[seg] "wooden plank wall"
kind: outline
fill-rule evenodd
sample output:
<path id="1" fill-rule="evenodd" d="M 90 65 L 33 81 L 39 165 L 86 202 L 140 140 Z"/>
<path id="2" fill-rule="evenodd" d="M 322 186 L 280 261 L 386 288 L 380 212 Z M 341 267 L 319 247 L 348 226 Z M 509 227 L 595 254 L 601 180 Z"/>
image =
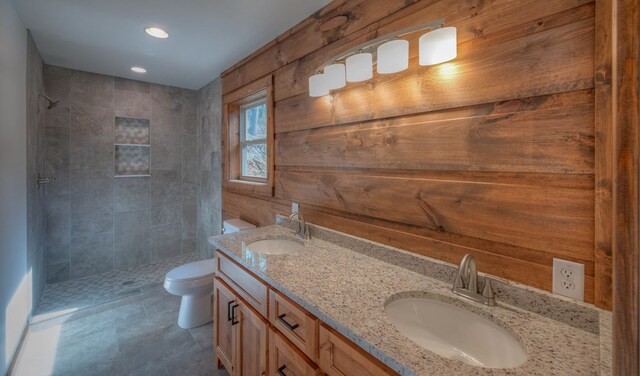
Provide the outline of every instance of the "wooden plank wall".
<path id="1" fill-rule="evenodd" d="M 223 193 L 224 216 L 239 217 L 260 225 L 272 224 L 275 213 L 288 214 L 291 201 L 299 202 L 308 221 L 454 263 L 469 251 L 477 256 L 480 270 L 550 291 L 554 256 L 583 263 L 586 267 L 586 300 L 610 310 L 611 258 L 604 257 L 596 269 L 594 248 L 596 200 L 595 196 L 596 148 L 595 106 L 598 95 L 594 84 L 596 29 L 596 3 L 591 0 L 453 0 L 336 0 L 221 75 L 225 94 L 272 73 L 274 77 L 275 109 L 275 186 L 273 199 L 225 189 Z M 355 45 L 379 35 L 440 17 L 458 30 L 458 57 L 452 62 L 425 68 L 417 65 L 417 35 L 411 36 L 410 69 L 394 75 L 375 75 L 371 81 L 350 85 L 323 98 L 310 98 L 307 92 L 307 79 L 324 60 Z"/>

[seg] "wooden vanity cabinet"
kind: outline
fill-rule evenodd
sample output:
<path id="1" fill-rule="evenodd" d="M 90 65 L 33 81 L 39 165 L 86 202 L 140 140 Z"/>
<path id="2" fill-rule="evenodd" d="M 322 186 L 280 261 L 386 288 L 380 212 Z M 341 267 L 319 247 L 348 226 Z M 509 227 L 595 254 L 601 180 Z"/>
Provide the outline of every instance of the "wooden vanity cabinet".
<path id="1" fill-rule="evenodd" d="M 268 285 L 255 275 L 222 253 L 217 250 L 216 273 L 214 288 L 214 345 L 217 368 L 224 366 L 230 376 L 314 376 L 326 374 L 332 376 L 356 376 L 367 375 L 371 376 L 398 375 L 396 373 L 347 339 L 324 324 L 316 317 L 288 298 Z"/>
<path id="2" fill-rule="evenodd" d="M 269 326 L 267 321 L 247 303 L 241 299 L 220 279 L 216 277 L 214 285 L 214 311 L 215 332 L 214 342 L 216 360 L 218 369 L 222 364 L 231 376 L 267 376 L 268 332 Z"/>

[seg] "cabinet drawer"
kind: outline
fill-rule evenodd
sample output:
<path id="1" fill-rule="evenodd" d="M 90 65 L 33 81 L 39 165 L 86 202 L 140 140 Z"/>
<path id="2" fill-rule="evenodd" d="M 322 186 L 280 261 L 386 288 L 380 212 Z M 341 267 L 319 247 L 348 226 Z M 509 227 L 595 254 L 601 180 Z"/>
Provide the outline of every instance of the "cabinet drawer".
<path id="1" fill-rule="evenodd" d="M 270 297 L 269 322 L 276 328 L 289 340 L 312 360 L 317 363 L 318 355 L 318 338 L 319 320 L 294 302 L 276 291 L 270 290 Z"/>
<path id="2" fill-rule="evenodd" d="M 348 376 L 352 375 L 365 376 L 377 376 L 396 375 L 398 374 L 382 363 L 341 335 L 324 325 L 320 325 L 319 335 L 320 339 L 319 354 L 319 364 L 323 371 L 330 376 Z"/>
<path id="3" fill-rule="evenodd" d="M 281 334 L 276 330 L 270 327 L 269 336 L 270 345 L 269 348 L 269 376 L 311 376 L 320 374 L 318 367 L 297 348 L 292 344 Z"/>
<path id="4" fill-rule="evenodd" d="M 268 311 L 267 307 L 268 301 L 268 286 L 254 275 L 219 251 L 216 251 L 216 275 L 229 285 L 242 298 L 264 317 L 267 318 Z"/>

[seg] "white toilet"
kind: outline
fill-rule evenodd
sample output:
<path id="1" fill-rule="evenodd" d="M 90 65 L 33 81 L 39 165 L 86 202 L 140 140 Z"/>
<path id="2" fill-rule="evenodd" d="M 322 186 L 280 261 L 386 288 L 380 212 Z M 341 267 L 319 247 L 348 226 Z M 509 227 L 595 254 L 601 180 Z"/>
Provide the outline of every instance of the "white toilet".
<path id="1" fill-rule="evenodd" d="M 213 281 L 215 265 L 213 259 L 209 259 L 190 263 L 176 267 L 167 273 L 164 284 L 166 291 L 173 295 L 182 296 L 178 319 L 178 325 L 182 328 L 187 329 L 197 327 L 203 325 L 212 321 L 212 303 Z M 224 222 L 224 233 L 232 233 L 255 227 L 254 225 L 238 219 L 231 219 Z"/>

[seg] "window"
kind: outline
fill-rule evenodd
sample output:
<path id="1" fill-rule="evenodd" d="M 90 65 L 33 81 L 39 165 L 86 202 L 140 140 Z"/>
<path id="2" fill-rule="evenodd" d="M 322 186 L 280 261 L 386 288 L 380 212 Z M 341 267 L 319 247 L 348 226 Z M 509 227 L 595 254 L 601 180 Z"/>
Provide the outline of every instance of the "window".
<path id="1" fill-rule="evenodd" d="M 273 112 L 272 76 L 268 76 L 228 93 L 223 96 L 224 113 L 223 122 L 223 187 L 227 190 L 236 191 L 240 193 L 255 194 L 269 196 L 273 195 L 274 168 L 273 155 L 274 134 L 273 127 Z"/>
<path id="2" fill-rule="evenodd" d="M 250 180 L 257 178 L 265 179 L 268 177 L 267 164 L 267 113 L 266 99 L 260 99 L 260 100 L 240 106 L 240 142 L 241 173 L 242 177 Z"/>

